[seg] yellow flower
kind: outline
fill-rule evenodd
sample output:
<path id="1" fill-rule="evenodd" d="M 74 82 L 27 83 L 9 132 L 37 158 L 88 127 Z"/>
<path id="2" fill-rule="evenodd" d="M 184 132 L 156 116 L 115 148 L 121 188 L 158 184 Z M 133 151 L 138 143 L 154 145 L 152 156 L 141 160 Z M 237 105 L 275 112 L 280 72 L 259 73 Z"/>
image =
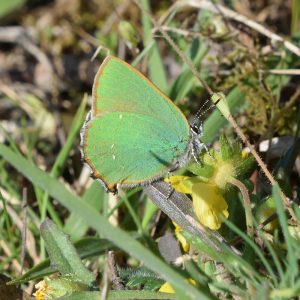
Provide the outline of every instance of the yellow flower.
<path id="1" fill-rule="evenodd" d="M 171 284 L 167 282 L 166 282 L 160 287 L 159 292 L 168 293 L 175 293 L 175 291 Z M 196 282 L 192 279 L 191 278 L 186 281 L 190 282 L 192 285 L 196 285 Z"/>
<path id="2" fill-rule="evenodd" d="M 36 284 L 35 287 L 38 290 L 32 295 L 35 296 L 36 300 L 45 300 L 56 299 L 68 293 L 70 293 L 76 291 L 82 291 L 87 290 L 87 286 L 79 282 L 74 281 L 73 282 L 71 276 L 70 278 L 66 277 L 54 278 L 45 277 L 45 279 Z"/>
<path id="3" fill-rule="evenodd" d="M 228 217 L 228 206 L 225 200 L 221 194 L 217 186 L 209 183 L 200 182 L 193 185 L 192 192 L 193 203 L 196 214 L 201 224 L 202 224 L 213 230 L 218 230 L 221 226 L 222 222 Z"/>
<path id="4" fill-rule="evenodd" d="M 228 217 L 228 206 L 217 185 L 209 182 L 204 182 L 197 176 L 193 177 L 183 176 L 172 176 L 169 180 L 174 189 L 180 192 L 192 195 L 193 204 L 195 211 L 200 223 L 209 228 L 213 230 L 218 230 L 221 226 L 222 222 Z"/>
<path id="5" fill-rule="evenodd" d="M 190 248 L 190 246 L 187 242 L 184 236 L 181 234 L 182 230 L 181 228 L 177 223 L 173 222 L 173 223 L 175 227 L 175 233 L 176 237 L 180 243 L 184 252 L 188 252 Z"/>
<path id="6" fill-rule="evenodd" d="M 43 280 L 39 282 L 35 285 L 35 288 L 38 290 L 32 295 L 35 296 L 36 300 L 40 300 L 49 299 L 48 295 L 47 294 L 48 285 L 46 281 Z"/>

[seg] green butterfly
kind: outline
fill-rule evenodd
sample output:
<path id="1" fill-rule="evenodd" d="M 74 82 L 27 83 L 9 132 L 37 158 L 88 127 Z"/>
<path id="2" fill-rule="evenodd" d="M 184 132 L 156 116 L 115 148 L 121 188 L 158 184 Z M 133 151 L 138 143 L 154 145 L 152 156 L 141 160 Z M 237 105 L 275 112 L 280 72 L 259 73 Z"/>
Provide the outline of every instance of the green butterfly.
<path id="1" fill-rule="evenodd" d="M 90 167 L 92 176 L 100 181 L 107 191 L 116 193 L 118 185 L 131 187 L 148 184 L 161 178 L 170 171 L 174 170 L 186 164 L 191 158 L 196 156 L 204 146 L 199 140 L 199 136 L 203 133 L 200 125 L 189 125 L 187 119 L 177 106 L 140 72 L 119 58 L 108 56 L 101 65 L 95 77 L 93 88 L 93 98 L 92 109 L 88 114 L 81 131 L 81 144 L 83 161 Z"/>

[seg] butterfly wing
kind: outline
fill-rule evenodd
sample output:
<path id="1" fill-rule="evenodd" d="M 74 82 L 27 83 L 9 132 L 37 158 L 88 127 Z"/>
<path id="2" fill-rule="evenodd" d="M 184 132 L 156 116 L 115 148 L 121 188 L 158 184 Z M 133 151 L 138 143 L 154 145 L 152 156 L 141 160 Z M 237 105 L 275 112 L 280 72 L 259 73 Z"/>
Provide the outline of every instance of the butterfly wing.
<path id="1" fill-rule="evenodd" d="M 115 57 L 108 57 L 102 64 L 95 78 L 93 90 L 93 105 L 90 118 L 83 128 L 82 141 L 84 158 L 93 171 L 93 175 L 101 180 L 109 191 L 114 191 L 117 184 L 134 185 L 150 181 L 165 174 L 176 160 L 187 151 L 189 140 L 189 128 L 186 118 L 178 108 L 156 87 L 143 75 L 128 64 Z"/>

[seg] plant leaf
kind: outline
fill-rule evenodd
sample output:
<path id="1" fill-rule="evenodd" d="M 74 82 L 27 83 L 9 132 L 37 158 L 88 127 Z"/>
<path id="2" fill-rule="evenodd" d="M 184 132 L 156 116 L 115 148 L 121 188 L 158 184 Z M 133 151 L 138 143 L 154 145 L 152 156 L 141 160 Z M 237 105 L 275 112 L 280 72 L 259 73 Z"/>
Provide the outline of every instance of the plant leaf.
<path id="1" fill-rule="evenodd" d="M 95 280 L 94 276 L 91 272 L 86 269 L 77 253 L 75 248 L 69 239 L 69 237 L 62 232 L 50 219 L 46 219 L 41 225 L 40 230 L 45 243 L 46 248 L 52 265 L 63 275 L 72 276 L 72 280 L 91 286 Z"/>

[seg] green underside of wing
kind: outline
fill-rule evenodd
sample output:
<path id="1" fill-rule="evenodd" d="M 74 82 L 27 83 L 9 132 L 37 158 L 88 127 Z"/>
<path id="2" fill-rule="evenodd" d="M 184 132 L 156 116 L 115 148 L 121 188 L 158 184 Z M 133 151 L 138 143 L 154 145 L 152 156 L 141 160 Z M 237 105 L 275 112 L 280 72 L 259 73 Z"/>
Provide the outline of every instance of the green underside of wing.
<path id="1" fill-rule="evenodd" d="M 184 154 L 187 149 L 189 141 L 189 133 L 188 129 L 179 134 L 176 128 L 166 128 L 166 124 L 158 121 L 154 118 L 146 115 L 134 113 L 114 112 L 92 119 L 87 125 L 84 137 L 84 151 L 86 160 L 96 173 L 107 185 L 113 185 L 118 183 L 129 184 L 138 184 L 150 180 L 167 172 L 174 161 Z"/>

